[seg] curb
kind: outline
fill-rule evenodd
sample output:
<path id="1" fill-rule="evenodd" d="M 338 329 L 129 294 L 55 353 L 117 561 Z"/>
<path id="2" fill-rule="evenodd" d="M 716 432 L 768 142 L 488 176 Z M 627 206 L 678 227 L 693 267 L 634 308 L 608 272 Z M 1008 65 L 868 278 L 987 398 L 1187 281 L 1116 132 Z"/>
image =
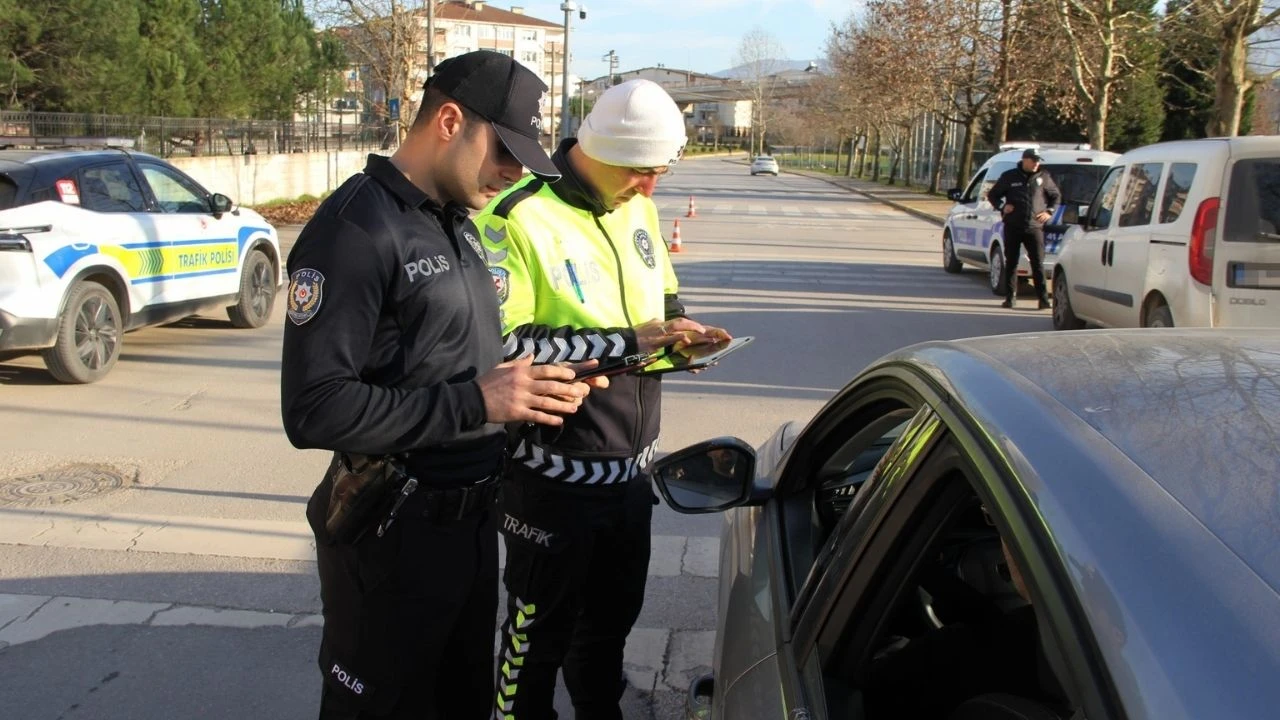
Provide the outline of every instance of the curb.
<path id="1" fill-rule="evenodd" d="M 786 170 L 786 171 L 825 181 L 835 186 L 890 206 L 898 210 L 941 227 L 945 225 L 945 219 L 869 192 L 845 185 L 834 179 L 821 174 L 802 172 L 798 172 L 794 170 Z"/>

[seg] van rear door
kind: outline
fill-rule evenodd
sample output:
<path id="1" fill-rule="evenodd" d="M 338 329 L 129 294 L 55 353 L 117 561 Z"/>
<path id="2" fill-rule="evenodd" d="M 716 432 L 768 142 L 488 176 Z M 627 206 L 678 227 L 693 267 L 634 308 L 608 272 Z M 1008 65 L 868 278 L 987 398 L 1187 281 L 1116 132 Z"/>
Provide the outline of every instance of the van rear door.
<path id="1" fill-rule="evenodd" d="M 1280 154 L 1273 151 L 1254 156 L 1235 156 L 1227 174 L 1228 187 L 1224 195 L 1221 224 L 1222 236 L 1213 249 L 1213 284 L 1215 300 L 1215 325 L 1240 327 L 1257 326 L 1280 327 Z"/>

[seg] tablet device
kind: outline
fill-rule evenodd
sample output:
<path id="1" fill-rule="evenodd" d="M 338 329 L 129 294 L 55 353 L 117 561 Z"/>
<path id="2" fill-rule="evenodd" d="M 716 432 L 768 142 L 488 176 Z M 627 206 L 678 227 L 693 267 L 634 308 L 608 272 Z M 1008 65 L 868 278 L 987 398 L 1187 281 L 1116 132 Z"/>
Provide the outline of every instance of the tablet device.
<path id="1" fill-rule="evenodd" d="M 649 364 L 642 370 L 642 374 L 659 374 L 673 372 L 680 372 L 700 369 L 713 365 L 731 353 L 754 341 L 754 336 L 743 336 L 727 341 L 688 346 L 678 351 L 668 349 L 656 362 Z"/>
<path id="2" fill-rule="evenodd" d="M 634 354 L 620 358 L 602 359 L 596 367 L 577 372 L 574 380 L 583 380 L 594 377 L 617 375 L 638 370 L 658 360 L 660 356 L 656 354 Z"/>

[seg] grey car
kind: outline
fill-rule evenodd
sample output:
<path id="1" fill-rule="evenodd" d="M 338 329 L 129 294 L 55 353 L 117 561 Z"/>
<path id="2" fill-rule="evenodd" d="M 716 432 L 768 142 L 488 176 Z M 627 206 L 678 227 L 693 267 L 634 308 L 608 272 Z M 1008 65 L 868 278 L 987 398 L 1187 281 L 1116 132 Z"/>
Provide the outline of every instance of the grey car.
<path id="1" fill-rule="evenodd" d="M 1094 720 L 1276 718 L 1280 711 L 1280 332 L 1170 329 L 1005 336 L 916 345 L 882 359 L 861 373 L 804 427 L 788 423 L 756 451 L 734 437 L 705 441 L 659 461 L 655 476 L 666 501 L 681 512 L 728 511 L 721 542 L 719 607 L 712 675 L 696 680 L 690 690 L 688 717 L 724 719 L 1065 718 Z"/>

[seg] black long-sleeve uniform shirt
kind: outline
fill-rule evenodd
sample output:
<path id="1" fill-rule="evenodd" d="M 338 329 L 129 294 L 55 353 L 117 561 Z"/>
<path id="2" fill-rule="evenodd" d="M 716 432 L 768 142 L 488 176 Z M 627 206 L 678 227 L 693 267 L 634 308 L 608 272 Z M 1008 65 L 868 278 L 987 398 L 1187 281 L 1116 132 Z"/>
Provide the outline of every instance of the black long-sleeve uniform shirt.
<path id="1" fill-rule="evenodd" d="M 1061 199 L 1061 192 L 1050 175 L 1042 168 L 1030 173 L 1018 166 L 1003 173 L 988 193 L 987 200 L 998 210 L 1002 210 L 1005 203 L 1013 205 L 1013 210 L 1004 217 L 1005 225 L 1021 230 L 1040 228 L 1044 223 L 1036 221 L 1035 216 L 1041 212 L 1054 213 Z"/>
<path id="2" fill-rule="evenodd" d="M 288 318 L 285 323 L 281 385 L 282 416 L 287 435 L 294 446 L 368 454 L 405 453 L 409 469 L 428 482 L 479 477 L 494 471 L 500 460 L 504 437 L 503 426 L 486 423 L 484 403 L 476 378 L 500 363 L 503 355 L 497 295 L 474 227 L 464 207 L 451 203 L 442 208 L 409 181 L 387 158 L 370 154 L 365 171 L 350 178 L 320 206 L 289 254 Z"/>

